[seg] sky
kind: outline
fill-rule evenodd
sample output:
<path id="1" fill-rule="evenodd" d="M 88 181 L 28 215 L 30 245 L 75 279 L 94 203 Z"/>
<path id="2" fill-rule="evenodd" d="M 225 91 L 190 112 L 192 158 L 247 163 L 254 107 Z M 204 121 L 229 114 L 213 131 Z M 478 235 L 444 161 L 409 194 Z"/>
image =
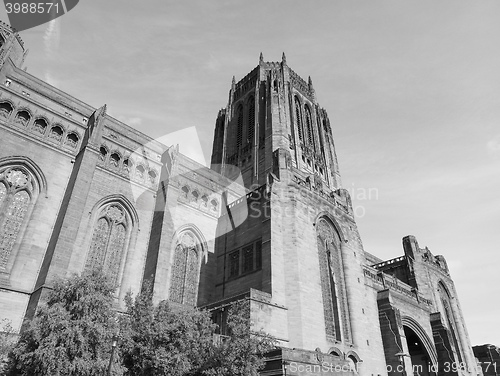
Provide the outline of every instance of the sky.
<path id="1" fill-rule="evenodd" d="M 265 61 L 280 61 L 284 51 L 289 66 L 304 79 L 311 75 L 319 104 L 327 110 L 332 125 L 344 188 L 351 192 L 359 229 L 365 250 L 385 260 L 402 255 L 402 237 L 415 234 L 420 245 L 446 257 L 460 300 L 472 345 L 488 343 L 500 344 L 500 286 L 499 282 L 500 248 L 495 237 L 500 229 L 500 20 L 500 1 L 416 0 L 214 1 L 171 1 L 85 0 L 62 18 L 20 33 L 29 51 L 26 63 L 28 72 L 95 107 L 107 104 L 109 114 L 154 138 L 190 127 L 196 127 L 206 159 L 210 156 L 214 126 L 218 110 L 226 106 L 232 75 L 239 81 L 256 66 L 261 52 Z M 7 15 L 2 8 L 0 19 L 7 21 Z"/>

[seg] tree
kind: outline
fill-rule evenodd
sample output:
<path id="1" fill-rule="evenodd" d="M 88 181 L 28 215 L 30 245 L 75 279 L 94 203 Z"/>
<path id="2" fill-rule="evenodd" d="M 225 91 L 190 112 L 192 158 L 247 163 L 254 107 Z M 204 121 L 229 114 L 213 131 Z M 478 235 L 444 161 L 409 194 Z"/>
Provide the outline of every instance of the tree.
<path id="1" fill-rule="evenodd" d="M 3 370 L 4 364 L 8 358 L 8 354 L 13 348 L 16 341 L 16 336 L 10 321 L 6 319 L 2 319 L 0 322 L 0 372 Z"/>
<path id="2" fill-rule="evenodd" d="M 197 375 L 200 368 L 207 362 L 213 343 L 213 335 L 215 327 L 207 313 L 194 308 L 162 301 L 157 306 L 153 306 L 150 286 L 146 286 L 133 302 L 129 295 L 127 302 L 128 308 L 128 322 L 124 323 L 122 330 L 124 334 L 123 353 L 124 365 L 128 368 L 127 375 L 147 376 L 166 375 L 172 376 Z"/>
<path id="3" fill-rule="evenodd" d="M 99 271 L 94 271 L 66 280 L 59 280 L 54 283 L 53 290 L 48 293 L 46 304 L 40 307 L 33 318 L 22 333 L 18 342 L 9 356 L 6 375 L 55 376 L 63 375 L 80 376 L 101 376 L 105 374 L 109 362 L 113 337 L 118 328 L 115 312 L 112 308 L 114 297 L 114 287 L 103 273 Z M 123 375 L 123 368 L 120 364 L 120 357 L 116 356 L 112 375 Z"/>
<path id="4" fill-rule="evenodd" d="M 250 316 L 251 305 L 249 301 L 242 300 L 233 303 L 229 309 L 227 319 L 227 335 L 224 340 L 216 342 L 212 348 L 212 352 L 208 364 L 202 372 L 203 375 L 212 376 L 241 376 L 258 375 L 259 371 L 265 366 L 265 355 L 276 347 L 276 342 L 275 338 L 262 331 L 253 331 Z"/>

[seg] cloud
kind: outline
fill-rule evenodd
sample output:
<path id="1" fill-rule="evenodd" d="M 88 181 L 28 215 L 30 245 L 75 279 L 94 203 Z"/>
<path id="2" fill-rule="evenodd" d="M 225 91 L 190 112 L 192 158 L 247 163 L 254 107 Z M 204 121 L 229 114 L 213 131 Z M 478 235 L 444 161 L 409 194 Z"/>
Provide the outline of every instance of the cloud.
<path id="1" fill-rule="evenodd" d="M 130 117 L 121 115 L 117 117 L 118 120 L 130 126 L 135 127 L 139 126 L 141 125 L 143 121 L 141 117 Z"/>
<path id="2" fill-rule="evenodd" d="M 494 157 L 500 157 L 500 135 L 497 135 L 497 136 L 487 142 L 487 149 L 489 154 Z"/>
<path id="3" fill-rule="evenodd" d="M 51 20 L 48 24 L 43 37 L 45 52 L 48 58 L 54 55 L 58 48 L 60 43 L 60 27 L 59 18 Z"/>

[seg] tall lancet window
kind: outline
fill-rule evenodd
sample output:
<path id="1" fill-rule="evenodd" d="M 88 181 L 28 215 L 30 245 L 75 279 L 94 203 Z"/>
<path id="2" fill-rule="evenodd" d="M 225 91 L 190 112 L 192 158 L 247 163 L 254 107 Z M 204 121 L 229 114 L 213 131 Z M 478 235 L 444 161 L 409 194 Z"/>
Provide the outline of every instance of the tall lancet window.
<path id="1" fill-rule="evenodd" d="M 342 338 L 340 307 L 339 298 L 339 291 L 341 286 L 340 275 L 340 239 L 333 226 L 324 219 L 320 219 L 317 225 L 317 237 L 322 297 L 326 332 L 327 335 L 332 337 L 339 342 Z"/>
<path id="2" fill-rule="evenodd" d="M 310 109 L 306 104 L 305 109 L 305 117 L 307 133 L 307 138 L 309 146 L 313 148 L 315 151 L 314 134 L 313 136 L 312 121 L 312 117 Z"/>
<path id="3" fill-rule="evenodd" d="M 456 330 L 456 322 L 452 307 L 451 298 L 447 289 L 443 283 L 439 282 L 438 286 L 438 290 L 441 298 L 441 302 L 443 307 L 443 315 L 447 324 L 459 363 L 463 362 L 462 361 L 462 356 Z"/>
<path id="4" fill-rule="evenodd" d="M 251 144 L 255 143 L 254 142 L 255 132 L 255 101 L 254 97 L 249 98 L 248 107 L 248 123 L 247 142 Z"/>
<path id="5" fill-rule="evenodd" d="M 304 138 L 303 133 L 303 126 L 302 113 L 301 104 L 297 96 L 294 97 L 295 113 L 296 123 L 299 139 L 301 142 Z"/>
<path id="6" fill-rule="evenodd" d="M 9 260 L 14 250 L 16 242 L 22 230 L 28 219 L 28 213 L 30 208 L 37 198 L 39 191 L 39 185 L 37 181 L 28 169 L 20 165 L 11 165 L 0 168 L 0 271 L 4 271 L 7 269 Z"/>
<path id="7" fill-rule="evenodd" d="M 238 149 L 242 146 L 243 136 L 243 107 L 241 104 L 238 106 L 237 113 L 237 132 L 236 139 L 237 149 Z"/>
<path id="8" fill-rule="evenodd" d="M 94 269 L 101 269 L 109 276 L 114 283 L 119 283 L 119 275 L 131 224 L 130 216 L 121 204 L 114 202 L 106 205 L 100 211 L 94 228 L 89 252 L 87 258 L 85 267 L 87 270 Z"/>
<path id="9" fill-rule="evenodd" d="M 197 241 L 195 235 L 188 231 L 182 234 L 175 247 L 172 267 L 171 272 L 171 278 L 169 294 L 169 300 L 177 303 L 195 306 L 197 302 L 198 285 L 200 266 L 200 245 Z"/>

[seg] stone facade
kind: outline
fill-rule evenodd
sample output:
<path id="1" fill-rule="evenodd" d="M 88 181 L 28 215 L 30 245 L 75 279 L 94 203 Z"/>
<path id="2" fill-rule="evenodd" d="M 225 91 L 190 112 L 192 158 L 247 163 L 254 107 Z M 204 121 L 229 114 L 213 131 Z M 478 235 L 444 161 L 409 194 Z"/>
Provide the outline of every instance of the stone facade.
<path id="1" fill-rule="evenodd" d="M 21 40 L 7 25 L 1 24 L 0 83 L 0 317 L 9 319 L 19 331 L 24 319 L 31 317 L 55 278 L 102 266 L 117 282 L 116 307 L 121 310 L 126 292 L 137 293 L 146 279 L 152 281 L 155 301 L 164 300 L 210 308 L 223 331 L 226 306 L 237 299 L 250 299 L 254 328 L 264 330 L 277 338 L 281 348 L 270 354 L 264 375 L 323 375 L 330 374 L 359 375 L 417 374 L 426 375 L 475 375 L 479 372 L 466 329 L 456 291 L 444 258 L 420 247 L 413 236 L 403 238 L 404 256 L 385 262 L 364 251 L 348 193 L 342 186 L 328 113 L 318 104 L 311 78 L 303 80 L 287 64 L 284 54 L 281 62 L 265 62 L 261 56 L 258 66 L 240 81 L 233 80 L 226 108 L 220 110 L 216 121 L 211 168 L 204 167 L 178 152 L 178 147 L 163 145 L 106 114 L 106 105 L 96 109 L 28 74 L 22 68 L 25 48 Z"/>

